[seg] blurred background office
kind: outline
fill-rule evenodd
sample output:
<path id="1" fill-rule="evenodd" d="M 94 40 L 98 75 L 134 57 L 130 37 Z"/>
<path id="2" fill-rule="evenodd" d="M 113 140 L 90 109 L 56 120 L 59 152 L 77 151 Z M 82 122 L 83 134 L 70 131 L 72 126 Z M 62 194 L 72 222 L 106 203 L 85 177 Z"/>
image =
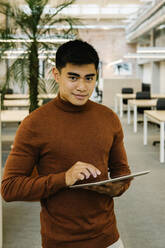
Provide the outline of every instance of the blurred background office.
<path id="1" fill-rule="evenodd" d="M 22 25 L 15 26 L 9 9 L 0 0 L 0 91 L 2 95 L 1 110 L 1 144 L 0 149 L 2 174 L 6 159 L 11 149 L 17 128 L 22 119 L 31 111 L 52 99 L 57 95 L 58 88 L 51 75 L 51 70 L 54 65 L 56 50 L 59 45 L 71 39 L 79 38 L 91 43 L 96 49 L 100 55 L 99 73 L 96 87 L 91 99 L 112 108 L 119 116 L 123 126 L 125 137 L 125 144 L 128 156 L 128 160 L 132 171 L 151 170 L 149 175 L 134 180 L 130 189 L 123 197 L 115 199 L 119 230 L 126 248 L 165 248 L 165 239 L 164 235 L 165 223 L 164 211 L 165 207 L 164 180 L 164 127 L 160 130 L 159 126 L 164 125 L 165 119 L 165 107 L 162 108 L 161 117 L 159 112 L 148 112 L 146 118 L 152 117 L 155 124 L 148 125 L 148 145 L 143 141 L 144 123 L 138 123 L 138 130 L 136 127 L 136 119 L 140 117 L 143 122 L 144 110 L 157 110 L 157 98 L 165 98 L 165 0 L 90 0 L 86 1 L 80 0 L 71 1 L 57 0 L 49 0 L 45 5 L 43 11 L 43 18 L 48 14 L 50 18 L 47 22 L 42 20 L 36 26 L 37 31 L 36 50 L 32 50 L 33 37 L 27 36 L 31 26 L 22 22 Z M 2 199 L 0 229 L 0 247 L 15 248 L 41 247 L 39 218 L 40 206 L 38 202 L 21 202 L 5 203 Z M 16 5 L 23 13 L 30 16 L 31 12 L 26 1 L 22 0 L 8 1 L 12 6 Z M 134 115 L 130 112 L 132 120 L 128 120 L 127 111 L 130 106 L 143 107 L 143 111 L 136 117 L 136 108 L 134 108 Z M 141 100 L 149 101 L 139 105 L 138 98 L 139 92 L 146 92 L 140 95 Z M 153 141 L 161 139 L 161 145 L 152 146 Z M 32 70 L 37 71 L 35 79 L 28 76 L 32 74 Z M 37 67 L 30 66 L 37 60 Z M 150 97 L 145 96 L 147 91 Z M 36 88 L 32 86 L 37 82 Z M 37 0 L 32 0 L 34 5 Z"/>

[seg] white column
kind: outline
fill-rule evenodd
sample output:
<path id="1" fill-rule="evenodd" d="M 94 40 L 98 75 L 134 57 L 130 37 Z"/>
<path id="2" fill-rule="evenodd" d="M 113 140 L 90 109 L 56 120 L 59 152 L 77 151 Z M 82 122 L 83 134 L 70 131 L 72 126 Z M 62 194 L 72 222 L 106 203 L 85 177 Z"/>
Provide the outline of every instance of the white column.
<path id="1" fill-rule="evenodd" d="M 164 161 L 164 122 L 161 122 L 160 125 L 160 162 L 163 163 Z"/>
<path id="2" fill-rule="evenodd" d="M 130 124 L 130 114 L 131 108 L 128 100 L 127 111 L 127 123 Z"/>
<path id="3" fill-rule="evenodd" d="M 151 93 L 161 93 L 160 88 L 160 62 L 151 62 L 151 74 L 152 78 L 151 85 Z M 164 81 L 163 82 L 164 84 Z"/>
<path id="4" fill-rule="evenodd" d="M 144 124 L 143 129 L 143 137 L 144 145 L 147 145 L 147 130 L 148 132 L 147 127 L 148 127 L 147 124 L 148 124 L 147 121 L 147 117 L 145 113 L 144 114 L 144 122 L 143 126 Z"/>
<path id="5" fill-rule="evenodd" d="M 115 107 L 114 110 L 117 114 L 118 110 L 118 97 L 116 95 L 114 99 L 115 103 Z"/>
<path id="6" fill-rule="evenodd" d="M 138 106 L 134 105 L 134 125 L 133 129 L 136 134 L 137 131 L 137 107 Z"/>
<path id="7" fill-rule="evenodd" d="M 164 82 L 165 74 L 165 61 L 161 61 L 160 64 L 160 93 L 165 93 L 165 86 Z"/>
<path id="8" fill-rule="evenodd" d="M 123 100 L 121 96 L 120 101 L 120 118 L 124 117 L 123 116 Z"/>
<path id="9" fill-rule="evenodd" d="M 2 248 L 3 244 L 3 225 L 2 210 L 2 199 L 0 194 L 0 248 Z M 1 136 L 2 138 L 1 127 L 1 103 L 0 106 L 0 182 L 1 182 L 2 166 L 2 145 L 1 143 L 2 141 Z M 0 95 L 0 100 L 1 98 L 1 93 Z"/>
<path id="10" fill-rule="evenodd" d="M 143 65 L 139 64 L 138 63 L 137 70 L 137 76 L 141 81 L 142 83 L 143 81 Z"/>

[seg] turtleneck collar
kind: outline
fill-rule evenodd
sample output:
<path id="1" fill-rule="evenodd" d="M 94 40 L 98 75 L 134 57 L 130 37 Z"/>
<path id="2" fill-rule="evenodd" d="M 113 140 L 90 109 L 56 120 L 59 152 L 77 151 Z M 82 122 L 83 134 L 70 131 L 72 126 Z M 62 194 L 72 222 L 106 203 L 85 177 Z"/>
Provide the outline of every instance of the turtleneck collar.
<path id="1" fill-rule="evenodd" d="M 89 100 L 83 105 L 77 106 L 79 105 L 74 105 L 71 103 L 67 101 L 65 101 L 61 98 L 59 92 L 57 96 L 54 100 L 55 105 L 59 108 L 66 112 L 76 112 L 85 111 L 89 109 L 91 104 L 91 101 Z"/>

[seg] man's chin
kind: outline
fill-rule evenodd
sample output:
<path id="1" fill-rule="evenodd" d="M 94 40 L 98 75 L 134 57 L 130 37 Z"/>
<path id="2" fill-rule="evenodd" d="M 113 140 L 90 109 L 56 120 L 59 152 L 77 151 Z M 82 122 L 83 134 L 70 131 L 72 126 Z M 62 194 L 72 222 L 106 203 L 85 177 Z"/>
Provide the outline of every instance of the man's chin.
<path id="1" fill-rule="evenodd" d="M 89 99 L 85 99 L 83 100 L 77 100 L 71 101 L 72 104 L 78 106 L 80 106 L 85 105 L 88 100 Z"/>
<path id="2" fill-rule="evenodd" d="M 84 102 L 73 102 L 72 104 L 76 106 L 81 106 L 85 105 L 87 101 L 82 101 Z"/>
<path id="3" fill-rule="evenodd" d="M 74 105 L 79 106 L 83 106 L 81 105 L 87 104 L 85 103 L 89 100 L 88 99 L 86 96 L 84 99 L 78 99 L 74 97 L 75 98 L 70 99 L 71 101 L 70 102 Z"/>

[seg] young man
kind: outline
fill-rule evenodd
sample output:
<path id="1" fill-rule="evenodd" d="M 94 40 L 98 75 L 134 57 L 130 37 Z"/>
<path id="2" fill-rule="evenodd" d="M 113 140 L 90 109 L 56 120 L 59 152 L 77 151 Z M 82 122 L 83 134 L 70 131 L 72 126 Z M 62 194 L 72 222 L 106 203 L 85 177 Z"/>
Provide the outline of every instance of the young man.
<path id="1" fill-rule="evenodd" d="M 122 195 L 129 186 L 129 182 L 124 181 L 119 183 L 109 183 L 104 186 L 91 186 L 87 188 L 71 189 L 71 185 L 108 179 L 108 169 L 112 178 L 130 173 L 123 143 L 123 134 L 120 122 L 116 114 L 108 108 L 100 104 L 95 103 L 89 100 L 95 86 L 99 59 L 97 53 L 93 47 L 87 43 L 79 40 L 76 40 L 65 43 L 59 48 L 56 55 L 56 68 L 53 68 L 53 74 L 55 79 L 59 85 L 59 94 L 55 99 L 34 111 L 27 117 L 22 122 L 17 132 L 13 148 L 7 160 L 3 177 L 1 190 L 3 198 L 7 201 L 25 201 L 40 200 L 41 204 L 41 224 L 42 248 L 92 248 L 123 247 L 119 238 L 114 211 L 113 197 Z M 35 165 L 37 166 L 38 176 L 32 177 L 31 174 Z"/>

